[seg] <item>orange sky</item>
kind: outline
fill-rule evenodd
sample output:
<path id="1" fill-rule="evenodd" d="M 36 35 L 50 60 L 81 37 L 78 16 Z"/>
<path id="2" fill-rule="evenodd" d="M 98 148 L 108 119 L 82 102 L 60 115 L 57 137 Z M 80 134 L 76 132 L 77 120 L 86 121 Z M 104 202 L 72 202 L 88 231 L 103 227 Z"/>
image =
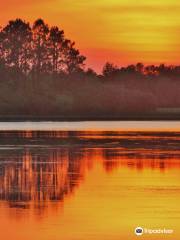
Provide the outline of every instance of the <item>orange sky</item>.
<path id="1" fill-rule="evenodd" d="M 180 64 L 180 2 L 176 0 L 90 0 L 7 0 L 1 3 L 1 7 L 0 24 L 3 26 L 9 19 L 13 19 L 19 17 L 31 22 L 35 19 L 41 17 L 51 25 L 57 25 L 65 30 L 66 37 L 70 38 L 76 42 L 76 46 L 87 56 L 87 65 L 93 68 L 99 72 L 106 61 L 113 62 L 118 65 L 126 65 L 132 63 L 143 62 L 146 64 L 157 64 L 161 63 L 174 64 Z"/>

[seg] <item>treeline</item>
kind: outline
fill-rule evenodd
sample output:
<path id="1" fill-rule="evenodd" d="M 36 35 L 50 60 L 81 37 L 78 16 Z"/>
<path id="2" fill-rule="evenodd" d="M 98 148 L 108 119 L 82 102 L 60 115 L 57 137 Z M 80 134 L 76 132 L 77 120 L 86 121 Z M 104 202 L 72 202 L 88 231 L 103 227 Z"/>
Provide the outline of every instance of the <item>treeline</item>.
<path id="1" fill-rule="evenodd" d="M 48 74 L 62 76 L 74 73 L 85 74 L 92 77 L 107 78 L 111 79 L 127 75 L 142 76 L 154 76 L 179 77 L 180 73 L 180 66 L 172 66 L 174 65 L 167 66 L 161 63 L 159 66 L 151 65 L 145 66 L 141 63 L 137 63 L 136 65 L 130 65 L 126 67 L 120 67 L 108 62 L 103 67 L 102 75 L 99 75 L 92 69 L 85 67 L 85 63 L 86 57 L 82 55 L 79 50 L 75 48 L 75 43 L 65 37 L 64 31 L 60 29 L 56 26 L 50 27 L 42 19 L 38 19 L 31 25 L 23 20 L 19 19 L 12 20 L 4 27 L 0 29 L 0 66 L 1 76 L 5 73 L 10 72 L 14 72 L 14 77 L 19 74 L 24 74 L 24 76 L 37 77 Z"/>
<path id="2" fill-rule="evenodd" d="M 112 63 L 107 62 L 104 66 L 103 69 L 103 75 L 104 77 L 112 79 L 112 78 L 116 78 L 127 75 L 131 75 L 135 77 L 148 78 L 146 77 L 156 78 L 161 77 L 180 78 L 180 66 L 176 66 L 172 65 L 168 66 L 164 64 L 160 64 L 159 66 L 151 65 L 144 66 L 143 63 L 138 63 L 135 65 L 129 65 L 126 67 L 119 67 L 115 65 Z"/>
<path id="3" fill-rule="evenodd" d="M 141 63 L 124 67 L 118 67 L 111 63 L 106 63 L 103 68 L 102 74 L 98 74 L 92 69 L 87 69 L 85 65 L 85 58 L 75 46 L 75 43 L 65 37 L 64 32 L 56 26 L 50 27 L 41 19 L 36 20 L 32 25 L 20 19 L 17 19 L 8 23 L 5 27 L 0 29 L 0 119 L 9 118 L 38 118 L 81 119 L 112 119 L 145 117 L 146 118 L 154 118 L 171 117 L 180 118 L 180 79 L 180 66 L 167 66 L 163 64 L 157 66 L 153 65 L 149 66 L 145 66 Z M 174 113 L 168 110 L 173 108 Z"/>

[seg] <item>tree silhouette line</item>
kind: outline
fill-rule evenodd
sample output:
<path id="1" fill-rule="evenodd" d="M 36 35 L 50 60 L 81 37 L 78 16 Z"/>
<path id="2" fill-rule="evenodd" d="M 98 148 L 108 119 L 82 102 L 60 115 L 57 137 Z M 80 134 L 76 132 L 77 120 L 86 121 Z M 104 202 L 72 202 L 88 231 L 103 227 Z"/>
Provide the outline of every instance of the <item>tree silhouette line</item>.
<path id="1" fill-rule="evenodd" d="M 19 19 L 9 21 L 7 25 L 0 29 L 0 119 L 8 116 L 17 118 L 22 116 L 35 118 L 42 117 L 65 119 L 105 119 L 134 118 L 138 119 L 141 114 L 141 118 L 155 118 L 159 119 L 166 117 L 179 118 L 180 112 L 180 99 L 179 95 L 180 85 L 180 66 L 160 64 L 159 66 L 151 65 L 146 66 L 141 63 L 134 64 L 124 67 L 119 67 L 112 63 L 108 62 L 104 65 L 102 74 L 98 74 L 92 69 L 86 67 L 85 63 L 86 57 L 81 54 L 79 50 L 75 47 L 75 43 L 65 37 L 64 31 L 55 26 L 51 27 L 41 19 L 38 19 L 31 25 L 26 21 Z M 175 108 L 172 113 L 169 108 Z"/>
<path id="2" fill-rule="evenodd" d="M 122 75 L 125 74 L 130 74 L 136 76 L 140 75 L 143 77 L 157 77 L 161 76 L 170 77 L 179 77 L 180 75 L 180 66 L 168 65 L 170 66 L 168 66 L 164 64 L 160 64 L 159 66 L 153 65 L 148 65 L 146 66 L 142 63 L 138 63 L 134 65 L 133 64 L 129 65 L 126 67 L 119 67 L 113 64 L 113 63 L 108 62 L 104 65 L 103 70 L 103 76 L 107 78 L 117 77 Z"/>
<path id="3" fill-rule="evenodd" d="M 141 63 L 133 64 L 126 67 L 119 67 L 109 62 L 106 63 L 103 68 L 102 75 L 98 75 L 93 69 L 89 68 L 85 71 L 85 63 L 86 57 L 82 55 L 79 50 L 75 48 L 75 42 L 72 41 L 66 38 L 63 31 L 56 26 L 50 27 L 45 23 L 43 19 L 38 19 L 31 25 L 20 18 L 15 20 L 12 20 L 4 27 L 0 31 L 0 68 L 1 72 L 13 71 L 14 75 L 22 74 L 29 76 L 38 77 L 43 74 L 71 74 L 76 72 L 83 73 L 92 77 L 98 76 L 99 77 L 112 78 L 127 74 L 147 76 L 156 76 L 160 75 L 171 76 L 176 76 L 180 74 L 180 66 L 165 66 L 163 63 L 158 66 L 152 65 L 145 66 Z"/>

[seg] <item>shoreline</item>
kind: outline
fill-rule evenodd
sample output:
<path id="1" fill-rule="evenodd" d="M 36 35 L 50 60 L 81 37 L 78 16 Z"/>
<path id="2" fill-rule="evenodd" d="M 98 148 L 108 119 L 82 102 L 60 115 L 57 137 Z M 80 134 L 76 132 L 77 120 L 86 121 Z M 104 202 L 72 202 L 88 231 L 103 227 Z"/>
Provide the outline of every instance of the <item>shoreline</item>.
<path id="1" fill-rule="evenodd" d="M 51 122 L 76 122 L 95 121 L 180 121 L 180 116 L 179 114 L 177 115 L 173 115 L 169 116 L 165 115 L 161 116 L 149 115 L 129 115 L 109 117 L 105 116 L 100 117 L 98 116 L 90 116 L 84 117 L 84 116 L 73 117 L 67 116 L 69 117 L 53 116 L 24 116 L 26 115 L 20 116 L 0 116 L 0 122 L 46 122 L 44 121 Z"/>

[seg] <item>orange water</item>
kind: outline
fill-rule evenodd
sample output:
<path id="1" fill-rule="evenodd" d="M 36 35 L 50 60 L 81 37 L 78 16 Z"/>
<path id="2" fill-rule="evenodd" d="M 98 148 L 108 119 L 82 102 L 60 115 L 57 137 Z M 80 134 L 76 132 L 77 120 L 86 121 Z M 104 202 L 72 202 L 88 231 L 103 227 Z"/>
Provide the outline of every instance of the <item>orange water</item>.
<path id="1" fill-rule="evenodd" d="M 80 137 L 80 143 L 77 135 L 72 143 L 68 140 L 70 136 L 65 134 L 67 143 L 63 144 L 60 137 L 57 143 L 40 144 L 37 140 L 36 144 L 29 143 L 23 144 L 12 144 L 3 143 L 0 148 L 0 239 L 5 240 L 92 240 L 113 240 L 154 239 L 158 240 L 165 239 L 180 240 L 180 234 L 180 140 L 179 133 L 168 134 L 164 133 L 118 134 L 112 134 L 107 143 L 101 139 L 108 139 L 107 133 L 102 134 L 96 138 L 97 132 L 89 137 L 89 133 Z M 133 233 L 136 226 L 147 228 L 165 228 L 174 230 L 173 234 L 166 235 L 148 234 L 138 237 Z M 31 138 L 32 134 L 24 135 Z"/>

